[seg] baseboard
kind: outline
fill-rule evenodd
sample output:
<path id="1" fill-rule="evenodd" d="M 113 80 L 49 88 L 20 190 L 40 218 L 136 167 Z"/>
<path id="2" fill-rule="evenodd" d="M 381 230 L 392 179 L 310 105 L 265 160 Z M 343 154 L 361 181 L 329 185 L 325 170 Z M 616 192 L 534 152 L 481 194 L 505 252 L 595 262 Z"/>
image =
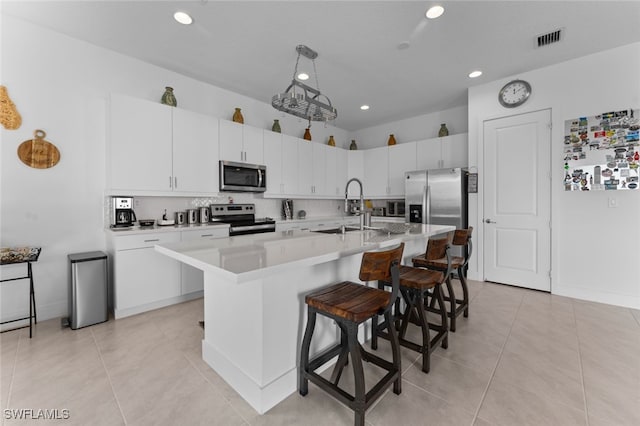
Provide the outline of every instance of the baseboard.
<path id="1" fill-rule="evenodd" d="M 204 297 L 204 291 L 197 291 L 189 294 L 174 297 L 146 304 L 124 309 L 114 309 L 114 318 L 119 319 L 168 306 Z"/>
<path id="2" fill-rule="evenodd" d="M 613 293 L 600 290 L 594 290 L 581 287 L 559 285 L 557 284 L 552 284 L 552 294 L 562 296 L 588 301 L 607 304 L 640 310 L 640 296 L 625 295 L 617 293 Z"/>

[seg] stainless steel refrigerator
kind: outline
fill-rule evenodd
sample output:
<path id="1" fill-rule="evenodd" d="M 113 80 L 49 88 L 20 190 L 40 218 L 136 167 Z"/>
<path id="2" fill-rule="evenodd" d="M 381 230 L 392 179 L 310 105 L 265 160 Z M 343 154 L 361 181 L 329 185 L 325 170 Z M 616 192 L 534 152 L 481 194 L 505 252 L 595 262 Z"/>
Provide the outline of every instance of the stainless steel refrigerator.
<path id="1" fill-rule="evenodd" d="M 452 225 L 459 229 L 468 228 L 467 185 L 467 170 L 460 168 L 448 168 L 405 172 L 405 222 L 446 225 Z M 461 255 L 459 250 L 454 250 L 452 254 Z"/>

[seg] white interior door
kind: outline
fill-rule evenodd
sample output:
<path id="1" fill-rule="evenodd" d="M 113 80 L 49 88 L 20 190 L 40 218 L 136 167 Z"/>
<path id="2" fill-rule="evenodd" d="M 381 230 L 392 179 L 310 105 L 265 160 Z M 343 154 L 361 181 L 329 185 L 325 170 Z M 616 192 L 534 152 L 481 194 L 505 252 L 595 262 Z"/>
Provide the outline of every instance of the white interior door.
<path id="1" fill-rule="evenodd" d="M 541 290 L 550 291 L 550 157 L 551 125 L 550 110 L 545 110 L 488 121 L 484 123 L 484 270 L 485 280 Z"/>

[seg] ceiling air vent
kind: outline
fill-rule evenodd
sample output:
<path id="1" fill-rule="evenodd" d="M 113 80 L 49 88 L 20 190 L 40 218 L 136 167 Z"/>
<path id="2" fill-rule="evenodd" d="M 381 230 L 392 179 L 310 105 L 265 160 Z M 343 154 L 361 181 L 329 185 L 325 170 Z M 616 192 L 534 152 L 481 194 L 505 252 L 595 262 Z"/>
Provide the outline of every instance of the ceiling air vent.
<path id="1" fill-rule="evenodd" d="M 551 32 L 537 36 L 537 47 L 542 47 L 561 41 L 563 33 L 563 29 L 558 29 Z"/>

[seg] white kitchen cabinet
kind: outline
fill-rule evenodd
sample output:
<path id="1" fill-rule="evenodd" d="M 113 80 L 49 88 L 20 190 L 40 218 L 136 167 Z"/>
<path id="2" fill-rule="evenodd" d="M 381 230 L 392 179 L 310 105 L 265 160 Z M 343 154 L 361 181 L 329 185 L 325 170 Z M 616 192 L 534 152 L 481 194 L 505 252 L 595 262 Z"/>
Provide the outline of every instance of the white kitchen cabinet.
<path id="1" fill-rule="evenodd" d="M 175 108 L 172 110 L 173 116 L 173 190 L 181 192 L 217 192 L 219 188 L 218 158 L 218 120 L 209 116 Z"/>
<path id="2" fill-rule="evenodd" d="M 442 138 L 442 168 L 447 168 L 468 167 L 468 134 L 464 133 L 462 134 L 457 134 Z"/>
<path id="3" fill-rule="evenodd" d="M 221 160 L 230 161 L 251 163 L 252 164 L 263 164 L 264 160 L 263 147 L 263 133 L 262 129 L 226 120 L 219 120 L 219 155 Z"/>
<path id="4" fill-rule="evenodd" d="M 163 232 L 146 234 L 113 237 L 113 257 L 114 277 L 113 282 L 115 299 L 114 303 L 115 317 L 120 318 L 175 303 L 172 299 L 181 296 L 181 275 L 180 262 L 169 258 L 157 252 L 154 247 L 157 244 L 176 242 L 180 241 L 180 232 Z"/>
<path id="5" fill-rule="evenodd" d="M 184 295 L 203 291 L 203 271 L 181 262 L 181 294 Z M 217 227 L 213 228 L 205 228 L 198 230 L 181 231 L 181 241 L 188 241 L 206 239 L 223 238 L 228 237 L 229 234 L 228 227 Z"/>
<path id="6" fill-rule="evenodd" d="M 404 174 L 408 171 L 412 171 L 417 169 L 416 152 L 416 142 L 409 142 L 390 146 L 388 148 L 389 161 L 388 164 L 388 183 L 389 191 L 388 195 L 391 197 L 397 197 L 404 198 L 405 192 L 405 181 Z"/>
<path id="7" fill-rule="evenodd" d="M 264 195 L 266 196 L 283 194 L 282 163 L 282 134 L 266 130 L 264 130 L 263 135 L 264 163 L 267 168 L 267 187 Z"/>
<path id="8" fill-rule="evenodd" d="M 333 149 L 333 147 L 318 143 L 312 143 L 312 176 L 311 197 L 321 197 L 329 195 L 327 189 L 327 175 L 326 164 L 328 152 L 328 149 Z"/>
<path id="9" fill-rule="evenodd" d="M 344 197 L 344 190 L 347 179 L 347 151 L 339 148 L 328 146 L 325 159 L 326 183 L 325 193 L 328 198 L 340 198 Z"/>
<path id="10" fill-rule="evenodd" d="M 297 194 L 300 195 L 310 196 L 313 191 L 313 149 L 312 142 L 302 139 L 298 139 L 297 162 L 297 175 L 298 183 Z"/>
<path id="11" fill-rule="evenodd" d="M 364 151 L 364 194 L 365 198 L 375 197 L 380 198 L 386 197 L 389 193 L 388 180 L 388 147 L 384 147 L 369 149 Z"/>
<path id="12" fill-rule="evenodd" d="M 357 178 L 363 183 L 365 179 L 364 172 L 364 151 L 350 150 L 347 153 L 347 173 L 348 171 L 347 181 L 353 178 Z M 350 185 L 348 193 L 350 198 L 359 197 L 359 190 L 358 185 L 354 183 Z"/>
<path id="13" fill-rule="evenodd" d="M 218 120 L 211 117 L 158 103 L 126 96 L 113 94 L 111 98 L 110 107 L 108 158 L 109 188 L 113 191 L 126 191 L 131 194 L 139 191 L 197 193 L 212 193 L 218 191 L 218 175 L 217 170 Z"/>
<path id="14" fill-rule="evenodd" d="M 161 191 L 171 191 L 173 187 L 172 156 L 172 107 L 155 102 L 120 95 L 112 94 L 110 106 L 108 158 L 108 174 L 110 189 L 127 191 L 138 190 Z"/>
<path id="15" fill-rule="evenodd" d="M 468 164 L 468 135 L 465 133 L 445 137 L 428 139 L 417 142 L 417 169 L 421 170 L 445 168 L 466 167 Z"/>
<path id="16" fill-rule="evenodd" d="M 298 143 L 298 138 L 283 134 L 282 137 L 282 187 L 283 185 L 282 194 L 291 195 L 298 193 Z M 267 180 L 269 175 L 267 171 Z"/>

